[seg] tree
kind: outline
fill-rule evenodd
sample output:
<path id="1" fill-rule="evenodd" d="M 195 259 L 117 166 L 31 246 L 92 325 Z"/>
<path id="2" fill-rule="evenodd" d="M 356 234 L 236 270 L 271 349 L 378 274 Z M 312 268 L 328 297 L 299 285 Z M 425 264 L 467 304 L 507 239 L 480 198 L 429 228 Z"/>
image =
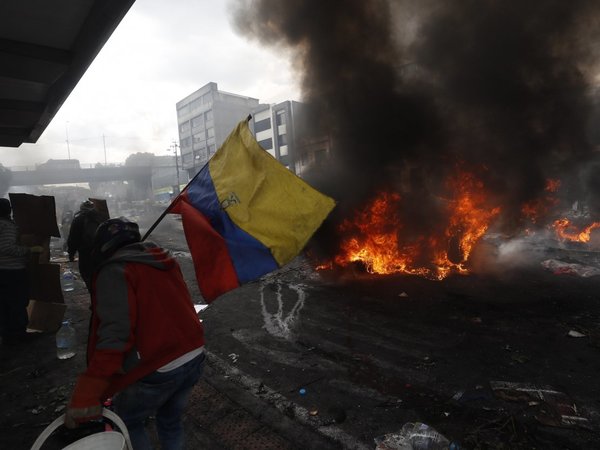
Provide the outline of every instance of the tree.
<path id="1" fill-rule="evenodd" d="M 145 152 L 139 152 L 129 155 L 125 162 L 125 166 L 153 166 L 154 162 L 155 155 L 153 153 Z"/>

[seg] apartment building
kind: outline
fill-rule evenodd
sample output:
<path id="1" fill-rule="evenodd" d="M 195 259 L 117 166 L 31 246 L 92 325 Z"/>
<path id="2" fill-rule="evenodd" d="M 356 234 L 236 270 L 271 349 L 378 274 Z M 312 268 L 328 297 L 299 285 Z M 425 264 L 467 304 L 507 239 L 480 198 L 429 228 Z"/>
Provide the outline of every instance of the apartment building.
<path id="1" fill-rule="evenodd" d="M 293 101 L 285 101 L 280 103 L 270 105 L 262 104 L 253 111 L 250 126 L 254 133 L 257 140 L 261 146 L 291 171 L 296 173 L 296 162 L 299 156 L 297 152 L 298 132 L 298 128 L 304 112 L 302 103 Z"/>
<path id="2" fill-rule="evenodd" d="M 179 141 L 181 157 L 181 166 L 191 178 L 202 168 L 221 145 L 239 121 L 251 115 L 249 126 L 261 146 L 287 168 L 300 176 L 313 165 L 319 164 L 329 157 L 330 145 L 328 137 L 315 137 L 311 130 L 307 130 L 306 119 L 307 110 L 304 104 L 290 100 L 275 104 L 261 104 L 258 99 L 220 91 L 216 83 L 210 82 L 176 104 L 179 130 Z"/>
<path id="3" fill-rule="evenodd" d="M 260 105 L 257 99 L 218 90 L 218 83 L 210 82 L 176 104 L 181 160 L 181 167 L 192 177 L 205 165 L 237 124 L 251 113 Z"/>

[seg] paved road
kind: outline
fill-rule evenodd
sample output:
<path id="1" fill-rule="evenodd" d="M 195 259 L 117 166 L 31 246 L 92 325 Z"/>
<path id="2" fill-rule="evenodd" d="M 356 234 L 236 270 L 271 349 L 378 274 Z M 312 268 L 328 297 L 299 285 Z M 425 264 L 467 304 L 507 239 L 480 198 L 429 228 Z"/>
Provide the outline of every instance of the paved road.
<path id="1" fill-rule="evenodd" d="M 342 274 L 316 274 L 305 259 L 299 258 L 284 269 L 220 297 L 201 313 L 206 329 L 209 367 L 204 381 L 216 392 L 234 402 L 213 415 L 215 429 L 207 434 L 207 422 L 196 421 L 196 436 L 212 436 L 214 448 L 375 448 L 374 437 L 398 431 L 406 421 L 427 422 L 466 448 L 585 448 L 588 442 L 598 442 L 599 361 L 597 356 L 600 340 L 600 303 L 598 297 L 598 277 L 588 279 L 555 275 L 538 268 L 485 276 L 457 276 L 440 283 L 413 277 L 374 277 L 352 271 Z M 490 380 L 533 383 L 537 386 L 554 386 L 571 397 L 587 420 L 584 428 L 563 428 L 540 423 L 544 402 L 509 402 L 497 398 L 490 390 Z M 175 252 L 195 298 L 200 298 L 179 222 L 171 218 L 154 232 L 152 238 Z M 194 417 L 213 414 L 203 408 L 206 392 L 200 393 L 188 417 L 193 429 Z M 272 446 L 249 443 L 271 435 Z M 573 328 L 587 335 L 579 340 L 567 336 Z"/>

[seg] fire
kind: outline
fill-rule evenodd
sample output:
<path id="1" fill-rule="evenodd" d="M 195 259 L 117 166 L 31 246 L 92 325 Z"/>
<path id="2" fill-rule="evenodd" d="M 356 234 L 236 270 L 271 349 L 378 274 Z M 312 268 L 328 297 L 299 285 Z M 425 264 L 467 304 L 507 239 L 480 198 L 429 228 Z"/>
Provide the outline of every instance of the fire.
<path id="1" fill-rule="evenodd" d="M 557 193 L 561 185 L 561 181 L 556 179 L 546 179 L 545 191 L 548 193 L 543 197 L 524 204 L 521 209 L 523 216 L 535 224 L 539 219 L 539 217 L 547 214 L 550 210 L 552 208 L 558 204 L 558 199 L 553 194 Z"/>
<path id="2" fill-rule="evenodd" d="M 553 221 L 555 222 L 552 225 L 558 238 L 563 241 L 579 242 L 586 243 L 590 241 L 592 229 L 600 228 L 600 222 L 595 222 L 579 231 L 577 229 L 568 219 L 564 218 Z"/>
<path id="3" fill-rule="evenodd" d="M 345 240 L 341 245 L 341 253 L 334 258 L 335 263 L 341 266 L 345 266 L 349 263 L 359 261 L 365 264 L 369 273 L 387 274 L 410 271 L 410 266 L 415 256 L 415 250 L 408 247 L 402 248 L 398 241 L 398 234 L 403 227 L 398 212 L 398 208 L 401 198 L 399 194 L 395 193 L 382 192 L 379 196 L 372 201 L 365 209 L 357 213 L 355 221 L 344 220 L 338 230 L 343 233 L 356 233 L 356 235 Z"/>
<path id="4" fill-rule="evenodd" d="M 353 262 L 362 262 L 368 272 L 379 274 L 406 273 L 441 280 L 453 272 L 460 273 L 467 273 L 466 263 L 475 245 L 487 230 L 490 222 L 499 212 L 499 208 L 487 208 L 483 184 L 470 173 L 464 173 L 448 182 L 448 188 L 453 194 L 452 198 L 446 200 L 448 223 L 443 234 L 439 236 L 417 236 L 410 239 L 403 234 L 403 223 L 399 213 L 402 197 L 396 192 L 381 192 L 350 220 L 346 219 L 339 227 L 339 232 L 346 237 L 341 244 L 339 254 L 333 259 L 336 265 L 345 266 Z M 449 256 L 453 242 L 457 248 L 459 255 L 458 259 Z"/>
<path id="5" fill-rule="evenodd" d="M 548 192 L 552 192 L 553 193 L 557 192 L 561 185 L 561 181 L 557 179 L 547 179 L 546 182 L 545 190 Z"/>
<path id="6" fill-rule="evenodd" d="M 486 208 L 486 198 L 483 183 L 469 173 L 465 173 L 448 183 L 455 194 L 455 198 L 450 203 L 450 214 L 449 225 L 446 230 L 446 243 L 453 239 L 458 239 L 458 246 L 462 260 L 458 263 L 452 263 L 448 257 L 447 245 L 438 252 L 435 262 L 438 267 L 438 273 L 444 278 L 453 268 L 463 273 L 467 271 L 464 265 L 467 261 L 475 245 L 486 232 L 492 219 L 500 212 L 500 207 L 490 209 Z"/>

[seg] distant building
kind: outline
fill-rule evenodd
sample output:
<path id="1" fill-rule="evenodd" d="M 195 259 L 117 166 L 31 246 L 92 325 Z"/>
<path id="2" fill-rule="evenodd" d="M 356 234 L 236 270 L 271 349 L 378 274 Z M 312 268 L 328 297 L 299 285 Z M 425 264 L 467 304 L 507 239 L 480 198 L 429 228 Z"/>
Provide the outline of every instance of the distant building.
<path id="1" fill-rule="evenodd" d="M 218 90 L 217 83 L 211 82 L 202 87 L 176 104 L 179 133 L 179 142 L 181 154 L 181 166 L 191 177 L 199 171 L 216 151 L 237 124 L 251 113 L 259 104 L 258 99 L 225 92 Z"/>
<path id="2" fill-rule="evenodd" d="M 210 82 L 176 104 L 179 132 L 179 141 L 181 156 L 181 167 L 192 177 L 205 165 L 238 123 L 249 115 L 252 115 L 249 125 L 261 147 L 267 151 L 292 172 L 300 175 L 310 167 L 320 163 L 330 156 L 330 144 L 328 138 L 314 138 L 314 130 L 307 130 L 306 119 L 307 110 L 304 104 L 290 100 L 275 104 L 260 104 L 258 99 L 225 92 L 218 90 L 216 83 Z"/>
<path id="3" fill-rule="evenodd" d="M 299 141 L 296 148 L 297 158 L 295 162 L 295 172 L 298 176 L 302 177 L 308 170 L 319 169 L 323 168 L 331 157 L 331 151 L 332 145 L 330 135 L 323 135 L 321 136 L 313 136 L 304 138 Z"/>
<path id="4" fill-rule="evenodd" d="M 259 105 L 252 113 L 252 119 L 250 122 L 250 126 L 254 133 L 257 140 L 262 147 L 289 169 L 293 172 L 296 172 L 296 162 L 298 159 L 297 147 L 298 133 L 297 127 L 303 113 L 303 104 L 293 101 L 287 101 L 271 105 L 263 104 Z"/>
<path id="5" fill-rule="evenodd" d="M 47 169 L 52 170 L 77 169 L 81 169 L 79 160 L 75 159 L 49 159 L 44 163 L 38 164 L 37 167 L 38 170 L 43 170 Z"/>

